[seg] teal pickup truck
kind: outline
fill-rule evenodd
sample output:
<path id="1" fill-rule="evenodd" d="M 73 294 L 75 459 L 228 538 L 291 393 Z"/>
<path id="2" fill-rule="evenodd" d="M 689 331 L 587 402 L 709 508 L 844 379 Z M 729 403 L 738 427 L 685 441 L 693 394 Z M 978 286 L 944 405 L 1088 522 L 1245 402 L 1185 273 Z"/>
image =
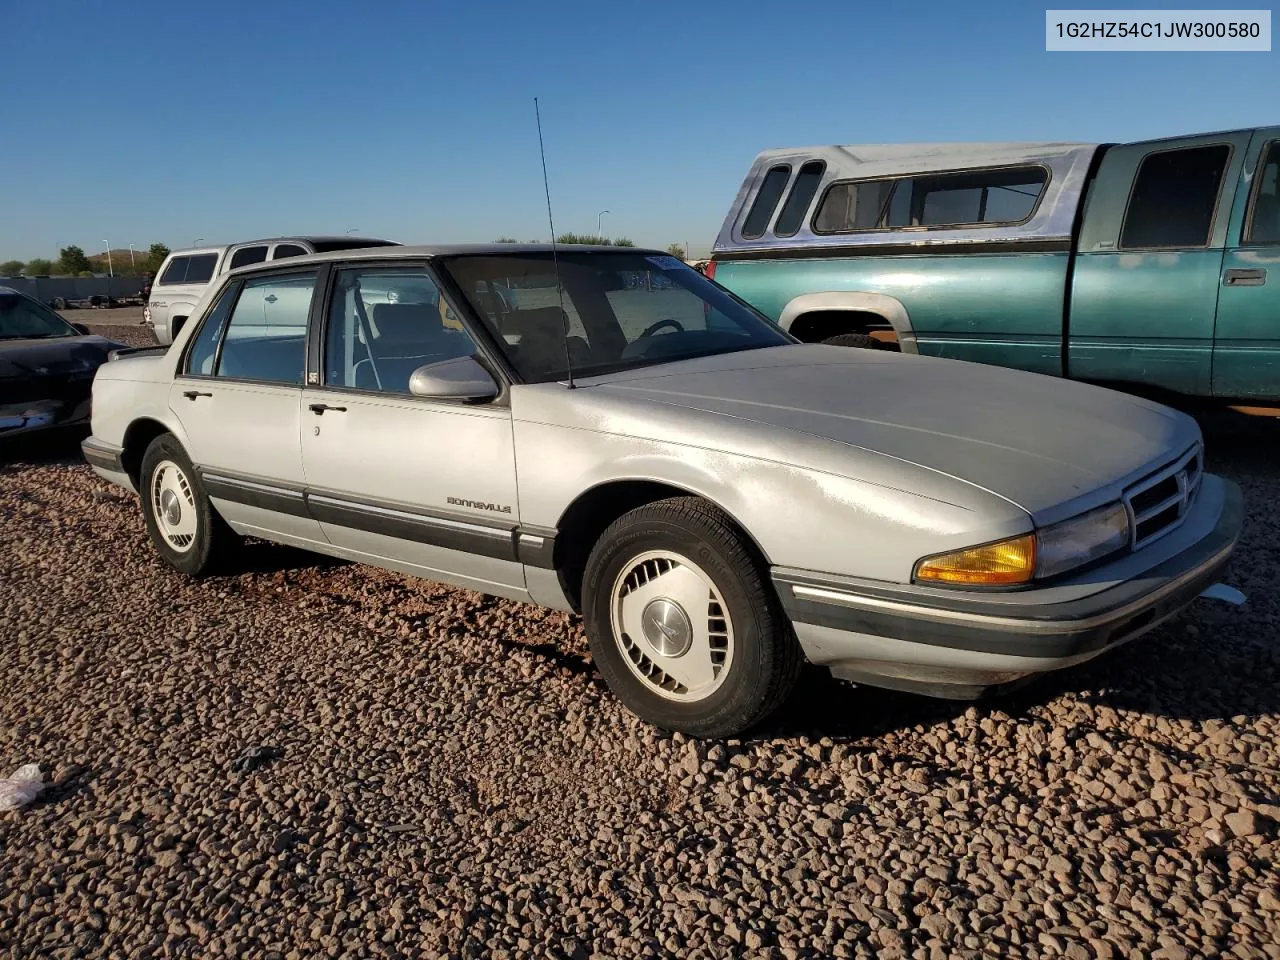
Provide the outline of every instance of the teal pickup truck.
<path id="1" fill-rule="evenodd" d="M 764 151 L 754 161 L 716 240 L 707 274 L 805 341 L 901 350 L 1015 367 L 1109 385 L 1210 398 L 1261 410 L 1280 406 L 1280 126 L 1121 144 L 1049 142 L 828 146 Z"/>

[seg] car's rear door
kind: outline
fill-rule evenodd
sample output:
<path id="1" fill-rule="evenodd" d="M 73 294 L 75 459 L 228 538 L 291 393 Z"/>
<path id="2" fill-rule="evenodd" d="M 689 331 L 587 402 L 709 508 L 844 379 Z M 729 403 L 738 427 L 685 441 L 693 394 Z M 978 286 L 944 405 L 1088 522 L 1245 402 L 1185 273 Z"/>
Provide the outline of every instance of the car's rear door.
<path id="1" fill-rule="evenodd" d="M 477 347 L 464 331 L 445 329 L 440 319 L 439 292 L 425 264 L 345 265 L 334 272 L 323 329 L 314 333 L 313 351 L 321 360 L 309 373 L 302 406 L 302 444 L 308 505 L 330 542 L 350 557 L 495 594 L 522 597 L 525 579 L 515 548 L 518 513 L 512 419 L 506 404 L 479 404 L 414 397 L 408 390 L 410 372 L 425 363 L 473 354 Z"/>
<path id="2" fill-rule="evenodd" d="M 318 273 L 315 267 L 253 276 L 231 284 L 212 305 L 184 354 L 168 402 L 187 436 L 188 452 L 222 515 L 241 531 L 297 543 L 325 542 L 317 521 L 306 512 L 300 441 L 300 415 L 309 311 Z M 267 315 L 267 301 L 274 297 L 289 308 Z"/>
<path id="3" fill-rule="evenodd" d="M 1152 385 L 1185 394 L 1205 396 L 1210 394 L 1214 328 L 1224 251 L 1234 186 L 1242 167 L 1251 134 L 1237 132 L 1113 146 L 1105 155 L 1087 202 L 1073 277 L 1069 321 L 1068 372 L 1075 379 Z"/>
<path id="4" fill-rule="evenodd" d="M 1257 131 L 1250 146 L 1244 176 L 1239 179 L 1222 272 L 1213 357 L 1213 394 L 1218 398 L 1280 401 L 1280 126 Z"/>

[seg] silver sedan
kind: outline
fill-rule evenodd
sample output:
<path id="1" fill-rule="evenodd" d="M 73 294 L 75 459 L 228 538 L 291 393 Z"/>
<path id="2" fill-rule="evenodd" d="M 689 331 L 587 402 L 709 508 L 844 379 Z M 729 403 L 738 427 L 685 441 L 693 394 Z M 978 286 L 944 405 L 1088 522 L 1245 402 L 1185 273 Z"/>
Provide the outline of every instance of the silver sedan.
<path id="1" fill-rule="evenodd" d="M 615 694 L 646 721 L 697 736 L 734 736 L 764 720 L 787 696 L 805 659 L 859 683 L 961 698 L 1086 660 L 1152 629 L 1214 585 L 1236 542 L 1243 512 L 1237 487 L 1204 471 L 1200 430 L 1191 418 L 1158 404 L 1047 376 L 914 355 L 799 344 L 745 303 L 678 259 L 643 249 L 508 245 L 347 250 L 235 270 L 208 291 L 172 347 L 121 353 L 97 372 L 85 458 L 102 477 L 137 492 L 157 552 L 178 571 L 200 576 L 228 562 L 245 534 L 583 615 L 595 663 Z"/>

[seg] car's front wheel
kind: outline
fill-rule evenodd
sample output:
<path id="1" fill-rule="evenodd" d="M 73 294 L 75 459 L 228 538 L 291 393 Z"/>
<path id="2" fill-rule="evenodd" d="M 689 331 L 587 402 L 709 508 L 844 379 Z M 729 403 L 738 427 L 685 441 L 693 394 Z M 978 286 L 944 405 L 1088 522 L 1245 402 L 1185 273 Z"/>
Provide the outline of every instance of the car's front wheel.
<path id="1" fill-rule="evenodd" d="M 803 660 L 798 643 L 769 583 L 762 562 L 723 512 L 696 497 L 678 497 L 640 507 L 619 518 L 603 534 L 588 559 L 583 592 L 584 612 L 593 658 L 611 690 L 639 717 L 662 728 L 710 738 L 736 736 L 761 722 L 784 701 L 794 685 Z"/>
<path id="2" fill-rule="evenodd" d="M 214 509 L 189 458 L 175 437 L 166 433 L 152 441 L 143 456 L 139 488 L 147 530 L 160 555 L 172 567 L 191 576 L 200 576 L 214 571 L 234 549 L 237 537 Z"/>

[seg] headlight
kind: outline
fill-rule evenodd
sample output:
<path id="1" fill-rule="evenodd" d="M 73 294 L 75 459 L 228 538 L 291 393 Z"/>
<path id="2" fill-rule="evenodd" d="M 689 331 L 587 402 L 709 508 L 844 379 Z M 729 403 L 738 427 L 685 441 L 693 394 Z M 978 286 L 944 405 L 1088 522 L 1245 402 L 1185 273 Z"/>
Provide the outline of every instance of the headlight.
<path id="1" fill-rule="evenodd" d="M 1117 503 L 1047 527 L 1037 532 L 1038 554 L 1037 578 L 1048 578 L 1085 564 L 1126 546 L 1130 537 L 1128 513 L 1122 503 Z"/>
<path id="2" fill-rule="evenodd" d="M 917 563 L 914 577 L 917 581 L 984 586 L 999 586 L 1016 585 L 1030 581 L 1035 573 L 1036 559 L 1036 537 L 1030 533 L 1023 536 L 927 558 Z"/>
<path id="3" fill-rule="evenodd" d="M 1056 576 L 1123 548 L 1129 543 L 1129 519 L 1124 504 L 1116 503 L 1022 536 L 926 558 L 917 563 L 913 577 L 914 581 L 973 586 L 1011 586 Z"/>

